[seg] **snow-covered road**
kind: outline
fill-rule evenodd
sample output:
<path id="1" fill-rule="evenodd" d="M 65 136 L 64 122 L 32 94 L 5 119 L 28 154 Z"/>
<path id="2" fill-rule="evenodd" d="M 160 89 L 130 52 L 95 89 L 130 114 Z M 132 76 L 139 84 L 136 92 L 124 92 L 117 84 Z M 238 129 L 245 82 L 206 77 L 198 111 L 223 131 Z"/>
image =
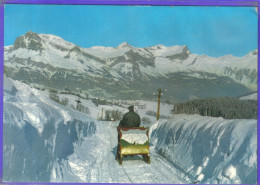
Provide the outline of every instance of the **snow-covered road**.
<path id="1" fill-rule="evenodd" d="M 172 166 L 163 158 L 155 153 L 152 146 L 150 150 L 151 158 L 151 164 L 148 164 L 142 160 L 141 156 L 128 157 L 123 159 L 123 165 L 119 165 L 115 158 L 117 143 L 117 134 L 116 127 L 119 123 L 111 122 L 98 122 L 95 136 L 87 138 L 80 144 L 76 147 L 75 153 L 68 157 L 68 161 L 64 162 L 63 167 L 63 174 L 67 172 L 69 179 L 66 178 L 66 175 L 63 176 L 63 181 L 67 182 L 72 180 L 78 179 L 82 182 L 112 183 L 169 183 L 173 184 L 184 183 L 188 183 L 188 181 L 184 179 L 184 174 Z M 70 177 L 74 175 L 74 179 Z"/>

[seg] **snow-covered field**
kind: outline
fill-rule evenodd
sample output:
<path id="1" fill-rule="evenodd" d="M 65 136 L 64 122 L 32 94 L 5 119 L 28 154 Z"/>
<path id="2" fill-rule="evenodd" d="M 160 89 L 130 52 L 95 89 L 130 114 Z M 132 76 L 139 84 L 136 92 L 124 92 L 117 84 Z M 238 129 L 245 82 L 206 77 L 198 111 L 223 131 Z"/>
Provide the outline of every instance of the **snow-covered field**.
<path id="1" fill-rule="evenodd" d="M 252 93 L 252 94 L 245 96 L 244 96 L 239 99 L 244 100 L 257 100 L 258 98 L 258 93 Z"/>
<path id="2" fill-rule="evenodd" d="M 150 144 L 151 164 L 145 163 L 139 155 L 133 158 L 128 157 L 123 159 L 123 165 L 119 165 L 115 158 L 117 143 L 117 134 L 116 127 L 119 121 L 97 121 L 97 116 L 103 108 L 117 109 L 121 107 L 107 105 L 98 107 L 89 101 L 82 100 L 82 104 L 90 109 L 90 115 L 81 113 L 69 107 L 63 106 L 49 99 L 47 93 L 29 87 L 23 83 L 4 78 L 4 111 L 3 118 L 4 136 L 3 141 L 4 145 L 3 162 L 3 181 L 54 182 L 86 182 L 93 183 L 97 182 L 132 183 L 163 183 L 167 184 L 194 183 L 257 183 L 257 120 L 226 120 L 222 118 L 203 117 L 196 115 L 176 115 L 168 120 L 161 120 L 156 123 L 154 117 L 150 126 Z M 145 109 L 138 109 L 138 113 L 143 117 L 146 110 L 156 110 L 156 102 L 150 103 L 140 102 L 147 105 Z M 173 107 L 165 104 L 162 108 L 162 112 L 167 116 Z M 74 96 L 67 96 L 71 102 L 75 102 Z M 127 111 L 122 106 L 121 111 Z"/>

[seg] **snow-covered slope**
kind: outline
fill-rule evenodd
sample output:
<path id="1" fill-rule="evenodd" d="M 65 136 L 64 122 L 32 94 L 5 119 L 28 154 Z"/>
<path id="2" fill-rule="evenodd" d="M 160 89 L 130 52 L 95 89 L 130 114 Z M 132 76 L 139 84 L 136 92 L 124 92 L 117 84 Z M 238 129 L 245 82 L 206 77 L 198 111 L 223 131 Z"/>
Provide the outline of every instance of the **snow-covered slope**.
<path id="1" fill-rule="evenodd" d="M 222 118 L 203 117 L 198 115 L 176 115 L 173 119 L 152 125 L 150 132 L 151 142 L 155 151 L 162 155 L 179 169 L 185 172 L 186 176 L 190 179 L 192 183 L 213 184 L 234 184 L 238 183 L 247 184 L 257 184 L 257 120 L 226 120 Z"/>
<path id="2" fill-rule="evenodd" d="M 245 100 L 257 100 L 258 98 L 258 93 L 254 93 L 247 95 L 240 98 L 240 99 Z"/>

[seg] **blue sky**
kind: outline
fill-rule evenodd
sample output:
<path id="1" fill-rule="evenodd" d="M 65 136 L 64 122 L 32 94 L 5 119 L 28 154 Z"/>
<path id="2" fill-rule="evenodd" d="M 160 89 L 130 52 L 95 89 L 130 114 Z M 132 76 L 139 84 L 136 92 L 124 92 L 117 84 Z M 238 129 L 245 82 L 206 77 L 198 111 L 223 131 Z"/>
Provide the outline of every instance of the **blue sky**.
<path id="1" fill-rule="evenodd" d="M 111 46 L 115 47 L 124 41 L 136 47 L 146 47 L 161 44 L 166 46 L 179 45 L 187 45 L 192 53 L 200 54 L 204 54 L 215 57 L 231 54 L 237 56 L 242 56 L 257 48 L 257 31 L 258 33 L 257 13 L 255 7 L 214 7 L 154 6 L 132 6 L 78 5 L 5 5 L 4 14 L 4 46 L 12 45 L 17 37 L 22 35 L 29 31 L 57 35 L 70 42 L 86 48 L 94 46 Z"/>

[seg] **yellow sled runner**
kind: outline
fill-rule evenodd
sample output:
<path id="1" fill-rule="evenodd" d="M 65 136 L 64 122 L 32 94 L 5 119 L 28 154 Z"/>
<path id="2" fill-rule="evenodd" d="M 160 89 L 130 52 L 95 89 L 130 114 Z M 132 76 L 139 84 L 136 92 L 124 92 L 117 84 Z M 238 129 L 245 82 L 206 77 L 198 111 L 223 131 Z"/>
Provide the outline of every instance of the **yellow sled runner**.
<path id="1" fill-rule="evenodd" d="M 144 161 L 150 164 L 149 144 L 149 130 L 148 128 L 140 127 L 117 127 L 118 135 L 118 144 L 116 158 L 120 165 L 122 164 L 123 158 L 125 156 L 142 155 Z"/>

